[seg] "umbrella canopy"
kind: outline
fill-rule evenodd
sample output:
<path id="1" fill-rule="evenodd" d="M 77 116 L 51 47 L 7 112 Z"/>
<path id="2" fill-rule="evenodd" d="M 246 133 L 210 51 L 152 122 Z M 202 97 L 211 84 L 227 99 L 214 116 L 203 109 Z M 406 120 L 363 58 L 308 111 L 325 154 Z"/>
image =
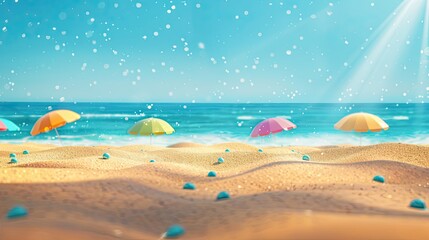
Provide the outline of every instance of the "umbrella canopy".
<path id="1" fill-rule="evenodd" d="M 165 121 L 161 119 L 155 118 L 148 118 L 142 120 L 138 122 L 132 127 L 128 130 L 128 133 L 132 135 L 152 136 L 153 135 L 171 134 L 175 131 L 170 124 L 169 124 Z"/>
<path id="2" fill-rule="evenodd" d="M 72 111 L 68 110 L 56 110 L 48 113 L 39 118 L 34 125 L 31 131 L 31 135 L 33 136 L 37 135 L 41 133 L 44 133 L 63 126 L 67 124 L 75 121 L 79 119 L 80 119 L 80 115 Z"/>
<path id="3" fill-rule="evenodd" d="M 2 118 L 0 118 L 0 131 L 19 131 L 20 129 L 16 124 L 9 120 Z"/>
<path id="4" fill-rule="evenodd" d="M 334 126 L 336 129 L 344 131 L 367 132 L 369 131 L 374 132 L 378 132 L 382 130 L 388 130 L 389 128 L 388 124 L 383 121 L 382 119 L 375 115 L 367 113 L 361 112 L 359 113 L 354 113 L 346 116 L 336 123 Z"/>
<path id="5" fill-rule="evenodd" d="M 266 136 L 266 135 L 278 133 L 285 130 L 290 130 L 296 128 L 297 126 L 291 122 L 285 119 L 281 118 L 269 118 L 257 124 L 254 128 L 251 133 L 251 137 Z"/>

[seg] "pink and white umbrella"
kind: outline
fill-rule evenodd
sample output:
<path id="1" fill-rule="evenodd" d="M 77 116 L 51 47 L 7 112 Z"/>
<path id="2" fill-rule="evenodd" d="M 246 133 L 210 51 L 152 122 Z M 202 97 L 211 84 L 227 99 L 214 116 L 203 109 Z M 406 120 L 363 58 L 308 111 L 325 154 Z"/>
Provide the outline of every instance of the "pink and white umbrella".
<path id="1" fill-rule="evenodd" d="M 285 130 L 285 131 L 293 129 L 297 127 L 296 125 L 289 121 L 285 119 L 281 118 L 270 118 L 261 122 L 255 126 L 251 133 L 251 137 L 266 136 L 266 135 L 278 133 Z"/>

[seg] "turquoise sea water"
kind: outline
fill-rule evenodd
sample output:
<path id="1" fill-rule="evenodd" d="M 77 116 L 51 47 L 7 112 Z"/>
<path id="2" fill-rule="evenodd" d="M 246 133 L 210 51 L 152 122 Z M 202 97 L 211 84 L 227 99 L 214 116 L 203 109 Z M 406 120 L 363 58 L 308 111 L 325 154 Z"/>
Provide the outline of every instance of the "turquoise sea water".
<path id="1" fill-rule="evenodd" d="M 112 145 L 149 144 L 149 137 L 128 136 L 127 131 L 135 122 L 147 117 L 157 117 L 166 120 L 175 128 L 176 132 L 171 135 L 154 137 L 153 144 L 158 145 L 168 145 L 180 142 L 193 142 L 211 144 L 229 141 L 237 141 L 263 145 L 323 145 L 346 144 L 359 144 L 361 135 L 362 144 L 368 144 L 386 142 L 421 143 L 429 143 L 429 122 L 427 118 L 429 111 L 429 104 L 279 104 L 207 104 L 185 103 L 33 103 L 0 103 L 0 118 L 7 118 L 20 126 L 21 132 L 0 132 L 0 141 L 16 143 L 27 142 L 58 143 L 55 132 L 50 132 L 32 137 L 29 132 L 38 118 L 50 110 L 63 109 L 69 109 L 81 114 L 82 118 L 76 122 L 65 126 L 59 129 L 64 145 Z M 390 130 L 377 133 L 346 133 L 334 129 L 333 125 L 344 116 L 350 113 L 362 111 L 376 114 L 385 120 L 390 126 Z M 278 134 L 273 137 L 264 137 L 252 139 L 249 136 L 252 129 L 256 124 L 266 118 L 281 116 L 287 118 L 296 124 L 299 128 Z"/>

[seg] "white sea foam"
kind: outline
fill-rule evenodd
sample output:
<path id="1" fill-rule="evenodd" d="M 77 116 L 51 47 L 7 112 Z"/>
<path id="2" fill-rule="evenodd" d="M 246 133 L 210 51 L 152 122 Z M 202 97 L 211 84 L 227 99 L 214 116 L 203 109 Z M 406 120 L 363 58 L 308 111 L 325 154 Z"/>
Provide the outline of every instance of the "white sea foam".
<path id="1" fill-rule="evenodd" d="M 25 118 L 23 117 L 38 118 L 42 116 L 43 115 L 21 115 L 15 114 L 17 115 L 0 115 L 0 118 Z"/>
<path id="2" fill-rule="evenodd" d="M 239 116 L 238 115 L 237 120 L 252 120 L 257 119 L 253 116 Z"/>
<path id="3" fill-rule="evenodd" d="M 250 120 L 254 120 L 259 119 L 261 120 L 266 118 L 257 117 L 253 116 L 239 116 L 238 115 L 237 120 L 245 120 L 243 121 Z M 289 119 L 293 118 L 290 116 L 286 116 L 287 115 L 283 116 L 276 116 L 276 118 L 280 118 Z"/>
<path id="4" fill-rule="evenodd" d="M 409 120 L 409 117 L 407 116 L 393 116 L 392 119 L 395 120 L 400 121 L 405 120 Z"/>
<path id="5" fill-rule="evenodd" d="M 233 137 L 229 135 L 215 134 L 176 135 L 165 135 L 153 137 L 152 141 L 153 145 L 166 146 L 183 142 L 189 142 L 200 143 L 209 145 L 228 142 L 241 142 L 259 146 L 316 146 L 339 145 L 347 144 L 356 145 L 367 145 L 388 142 L 399 142 L 413 144 L 429 144 L 429 134 L 422 134 L 409 136 L 405 136 L 385 138 L 379 138 L 363 134 L 361 138 L 358 134 L 349 133 L 351 134 L 309 134 L 309 136 L 295 136 L 292 134 L 278 134 L 273 137 L 260 137 L 256 138 L 244 137 Z M 150 137 L 123 135 L 98 135 L 90 134 L 88 135 L 61 135 L 63 145 L 82 145 L 86 146 L 103 145 L 110 145 L 119 146 L 139 144 L 150 144 Z M 39 138 L 27 137 L 20 140 L 8 140 L 8 143 L 12 143 L 35 142 L 59 145 L 58 139 L 54 136 L 50 136 L 42 139 Z"/>
<path id="6" fill-rule="evenodd" d="M 144 114 L 82 114 L 81 117 L 86 118 L 126 118 L 124 117 L 133 118 L 143 117 L 146 115 Z M 31 114 L 29 115 L 0 115 L 0 118 L 22 118 L 26 117 L 33 118 L 39 118 L 44 115 Z"/>
<path id="7" fill-rule="evenodd" d="M 292 119 L 292 117 L 290 116 L 285 115 L 283 116 L 278 116 L 275 118 L 281 118 L 288 119 Z"/>
<path id="8" fill-rule="evenodd" d="M 85 118 L 126 118 L 124 117 L 132 118 L 136 118 L 143 117 L 146 115 L 144 114 L 83 114 L 82 117 Z"/>

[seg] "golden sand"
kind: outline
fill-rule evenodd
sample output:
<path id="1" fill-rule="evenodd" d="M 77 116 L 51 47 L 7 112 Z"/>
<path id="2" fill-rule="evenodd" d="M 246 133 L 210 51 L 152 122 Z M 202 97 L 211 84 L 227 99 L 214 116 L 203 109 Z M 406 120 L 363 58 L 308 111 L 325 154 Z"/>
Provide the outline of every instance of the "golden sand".
<path id="1" fill-rule="evenodd" d="M 410 208 L 409 202 L 417 197 L 429 202 L 429 147 L 394 143 L 359 147 L 352 146 L 304 147 L 264 147 L 262 153 L 258 151 L 259 147 L 238 143 L 228 143 L 209 146 L 191 143 L 181 143 L 168 147 L 146 146 L 139 145 L 120 147 L 107 146 L 85 147 L 63 147 L 27 143 L 22 145 L 0 144 L 0 240 L 15 239 L 158 239 L 171 224 L 181 224 L 187 232 L 182 239 L 429 239 L 429 212 Z M 5 217 L 9 209 L 17 204 L 28 208 L 29 216 L 9 221 Z M 221 191 L 229 191 L 231 200 L 216 201 L 216 196 Z M 183 185 L 186 181 L 196 184 L 196 190 L 182 190 Z M 383 175 L 387 181 L 383 184 L 372 181 L 374 175 Z M 11 152 L 17 153 L 18 164 L 8 164 Z M 206 174 L 211 170 L 216 171 L 218 177 L 210 178 Z M 107 151 L 111 157 L 106 161 L 100 156 Z M 303 153 L 311 157 L 310 161 L 301 161 Z M 224 158 L 224 163 L 216 164 L 219 157 Z M 23 155 L 22 150 L 29 150 L 31 154 Z M 150 163 L 151 158 L 157 162 Z"/>

